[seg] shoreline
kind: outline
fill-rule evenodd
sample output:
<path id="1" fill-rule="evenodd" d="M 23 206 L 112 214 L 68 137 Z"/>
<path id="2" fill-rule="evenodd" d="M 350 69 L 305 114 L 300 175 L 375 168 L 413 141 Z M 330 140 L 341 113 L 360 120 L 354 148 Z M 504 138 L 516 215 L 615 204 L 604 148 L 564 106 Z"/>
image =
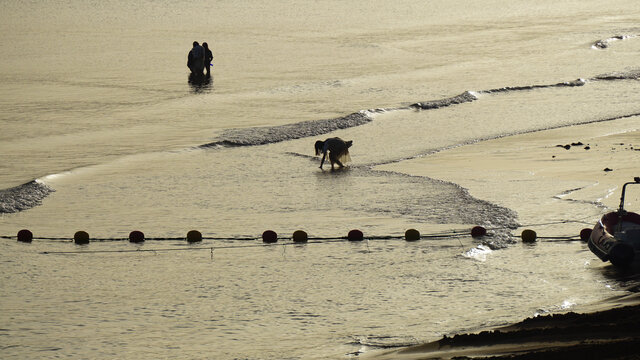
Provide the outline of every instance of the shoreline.
<path id="1" fill-rule="evenodd" d="M 607 122 L 578 125 L 504 137 L 466 145 L 398 163 L 380 165 L 379 169 L 420 176 L 451 182 L 467 189 L 472 196 L 515 210 L 522 228 L 535 225 L 539 235 L 558 235 L 577 236 L 583 227 L 592 228 L 604 213 L 616 210 L 619 206 L 621 186 L 640 174 L 640 169 L 633 165 L 640 163 L 640 133 L 639 116 Z M 637 205 L 640 196 L 635 191 L 633 195 Z"/>
<path id="2" fill-rule="evenodd" d="M 442 339 L 424 344 L 376 353 L 372 358 L 366 355 L 362 359 L 392 360 L 454 359 L 568 359 L 572 358 L 609 359 L 636 359 L 640 350 L 640 329 L 637 325 L 640 320 L 640 302 L 636 293 L 633 297 L 626 300 L 632 305 L 613 306 L 609 309 L 585 313 L 572 312 L 528 318 L 515 324 L 473 334 L 457 334 L 451 337 L 444 336 Z"/>
<path id="3" fill-rule="evenodd" d="M 640 128 L 636 117 L 605 123 L 580 125 L 511 136 L 472 144 L 396 164 L 383 165 L 382 169 L 448 181 L 466 188 L 472 196 L 496 203 L 516 211 L 521 225 L 517 233 L 527 227 L 535 230 L 539 236 L 577 236 L 582 228 L 591 229 L 603 214 L 618 209 L 622 185 L 640 174 L 640 169 L 633 164 L 640 164 Z M 635 359 L 640 351 L 640 287 L 636 270 L 630 277 L 636 284 L 628 289 L 628 295 L 581 306 L 579 312 L 558 313 L 526 319 L 511 325 L 473 334 L 457 334 L 424 344 L 390 350 L 373 351 L 363 354 L 362 359 L 404 359 L 409 360 L 467 358 L 520 359 L 564 359 L 568 358 Z M 634 191 L 634 196 L 627 193 L 626 204 L 636 204 L 627 210 L 638 211 L 640 191 Z"/>

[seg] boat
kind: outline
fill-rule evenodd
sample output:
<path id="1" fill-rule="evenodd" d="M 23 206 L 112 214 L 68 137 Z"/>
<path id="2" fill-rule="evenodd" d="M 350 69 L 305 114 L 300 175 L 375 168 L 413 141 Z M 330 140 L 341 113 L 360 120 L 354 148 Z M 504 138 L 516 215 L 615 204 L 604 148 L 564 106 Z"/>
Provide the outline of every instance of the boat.
<path id="1" fill-rule="evenodd" d="M 624 208 L 626 187 L 629 185 L 640 185 L 640 177 L 634 177 L 634 181 L 625 183 L 622 188 L 621 198 L 619 207 L 617 211 L 607 213 L 597 222 L 590 235 L 588 241 L 588 247 L 594 254 L 604 262 L 609 261 L 616 267 L 628 267 L 640 263 L 640 214 L 634 212 L 626 211 Z"/>

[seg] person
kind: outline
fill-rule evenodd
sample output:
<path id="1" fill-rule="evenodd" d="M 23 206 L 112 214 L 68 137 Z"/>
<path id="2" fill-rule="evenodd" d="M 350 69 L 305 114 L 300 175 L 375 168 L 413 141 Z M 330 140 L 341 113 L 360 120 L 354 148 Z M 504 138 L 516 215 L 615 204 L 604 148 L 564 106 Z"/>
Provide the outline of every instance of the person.
<path id="1" fill-rule="evenodd" d="M 351 160 L 348 149 L 352 146 L 352 140 L 346 142 L 337 137 L 329 138 L 324 141 L 316 140 L 315 147 L 315 153 L 318 157 L 322 152 L 323 156 L 320 165 L 320 169 L 322 169 L 327 153 L 329 153 L 329 158 L 333 171 L 334 169 L 334 164 L 338 164 L 339 168 L 343 168 L 345 163 Z"/>
<path id="2" fill-rule="evenodd" d="M 187 65 L 190 69 L 193 74 L 199 75 L 203 75 L 204 66 L 204 62 L 205 52 L 203 47 L 199 45 L 200 44 L 196 41 L 193 42 L 193 47 L 188 55 L 188 60 Z"/>
<path id="3" fill-rule="evenodd" d="M 205 52 L 204 63 L 207 77 L 208 76 L 210 76 L 210 71 L 211 63 L 213 59 L 213 55 L 211 50 L 209 48 L 207 42 L 203 42 L 202 46 L 203 46 Z"/>

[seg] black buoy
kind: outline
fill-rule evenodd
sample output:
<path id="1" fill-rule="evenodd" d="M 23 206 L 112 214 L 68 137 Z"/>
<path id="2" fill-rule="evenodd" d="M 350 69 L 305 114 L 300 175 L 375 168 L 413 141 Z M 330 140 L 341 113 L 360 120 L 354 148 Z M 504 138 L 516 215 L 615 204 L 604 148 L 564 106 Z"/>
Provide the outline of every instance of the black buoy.
<path id="1" fill-rule="evenodd" d="M 298 230 L 294 232 L 292 238 L 294 243 L 306 243 L 308 240 L 308 236 L 306 232 L 301 230 Z"/>
<path id="2" fill-rule="evenodd" d="M 90 237 L 88 233 L 84 231 L 77 231 L 74 235 L 74 240 L 75 244 L 82 245 L 89 244 L 90 240 Z"/>
<path id="3" fill-rule="evenodd" d="M 418 230 L 414 229 L 407 229 L 405 233 L 405 237 L 406 241 L 416 241 L 420 239 L 420 233 Z"/>
<path id="4" fill-rule="evenodd" d="M 192 230 L 188 232 L 186 238 L 187 242 L 192 243 L 197 242 L 201 242 L 202 240 L 202 235 L 199 231 L 195 230 Z"/>
<path id="5" fill-rule="evenodd" d="M 581 240 L 586 242 L 587 241 L 589 240 L 592 232 L 592 229 L 588 228 L 585 228 L 581 230 L 580 235 Z"/>
<path id="6" fill-rule="evenodd" d="M 129 241 L 132 243 L 141 243 L 145 241 L 144 233 L 140 231 L 136 230 L 134 231 L 132 231 L 129 235 Z"/>
<path id="7" fill-rule="evenodd" d="M 363 239 L 363 232 L 357 229 L 352 229 L 354 230 L 349 231 L 347 238 L 350 241 L 362 241 Z"/>
<path id="8" fill-rule="evenodd" d="M 523 243 L 531 243 L 536 242 L 537 236 L 536 232 L 530 229 L 526 229 L 522 231 L 521 236 Z"/>
<path id="9" fill-rule="evenodd" d="M 33 235 L 31 231 L 27 229 L 21 229 L 17 234 L 17 240 L 20 242 L 31 243 L 33 238 Z"/>
<path id="10" fill-rule="evenodd" d="M 277 234 L 275 231 L 269 230 L 267 230 L 263 232 L 262 237 L 264 243 L 276 243 L 277 241 Z"/>
<path id="11" fill-rule="evenodd" d="M 485 234 L 487 233 L 485 228 L 481 226 L 476 226 L 471 229 L 471 236 L 474 238 L 479 237 L 487 235 Z"/>

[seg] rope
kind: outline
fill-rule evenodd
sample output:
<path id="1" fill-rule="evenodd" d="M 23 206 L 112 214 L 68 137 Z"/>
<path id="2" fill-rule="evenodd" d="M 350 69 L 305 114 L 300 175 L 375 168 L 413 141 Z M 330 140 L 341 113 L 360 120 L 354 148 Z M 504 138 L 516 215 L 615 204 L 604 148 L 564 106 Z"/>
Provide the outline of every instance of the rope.
<path id="1" fill-rule="evenodd" d="M 324 238 L 320 240 L 314 240 L 301 243 L 294 242 L 282 243 L 268 243 L 240 245 L 197 247 L 173 248 L 143 249 L 102 250 L 86 250 L 64 251 L 45 251 L 40 254 L 80 254 L 115 253 L 157 252 L 185 251 L 204 250 L 210 250 L 213 257 L 213 250 L 228 249 L 253 248 L 264 247 L 301 245 L 312 244 L 324 244 L 348 241 L 347 238 Z M 537 237 L 540 239 L 545 239 L 549 241 L 575 241 L 580 240 L 579 237 L 573 236 L 566 236 L 564 237 Z M 368 249 L 369 240 L 379 240 L 400 239 L 403 237 L 388 236 L 388 237 L 372 239 L 366 239 L 366 244 Z M 349 241 L 352 242 L 360 243 L 363 241 Z M 460 245 L 463 249 L 464 247 L 461 242 Z"/>
<path id="2" fill-rule="evenodd" d="M 467 233 L 442 233 L 438 234 L 420 234 L 420 239 L 444 239 L 471 236 Z M 223 241 L 254 241 L 261 239 L 258 237 L 204 237 L 203 235 L 202 240 Z M 401 240 L 405 239 L 405 235 L 389 236 L 366 236 L 365 240 L 375 241 L 378 240 Z M 184 241 L 187 237 L 145 237 L 144 241 Z M 350 240 L 346 235 L 341 237 L 308 237 L 308 243 L 313 241 L 317 242 L 333 240 Z M 75 238 L 67 237 L 33 237 L 32 240 L 64 241 L 69 242 L 73 242 Z M 580 236 L 537 236 L 538 239 L 575 240 L 579 240 Z M 129 241 L 129 238 L 95 238 L 91 237 L 90 242 L 106 242 Z M 0 236 L 3 239 L 15 240 L 18 236 Z M 483 237 L 491 237 L 491 234 L 487 234 Z M 515 237 L 519 236 L 510 234 Z"/>
<path id="3" fill-rule="evenodd" d="M 582 239 L 578 236 L 537 236 L 538 239 L 544 239 L 548 241 L 582 241 Z"/>
<path id="4" fill-rule="evenodd" d="M 116 253 L 147 252 L 170 251 L 210 250 L 212 254 L 215 249 L 226 249 L 260 247 L 278 245 L 293 245 L 327 243 L 334 242 L 341 242 L 347 240 L 353 240 L 346 236 L 339 237 L 308 237 L 306 242 L 296 242 L 264 243 L 260 244 L 198 247 L 178 248 L 145 249 L 125 250 L 94 250 L 41 252 L 43 254 Z M 453 230 L 436 233 L 426 234 L 420 234 L 418 239 L 449 239 L 458 238 L 471 235 L 468 229 L 463 230 Z M 250 236 L 226 237 L 201 236 L 201 240 L 224 241 L 258 241 L 260 237 Z M 544 239 L 548 241 L 571 241 L 582 240 L 578 234 L 573 236 L 536 236 L 537 239 Z M 396 240 L 405 239 L 406 235 L 390 235 L 388 236 L 367 236 L 365 239 L 368 247 L 369 241 L 382 240 Z M 526 227 L 573 223 L 586 223 L 579 220 L 559 220 L 561 221 L 524 225 L 518 227 Z M 182 241 L 187 240 L 187 237 L 146 237 L 142 240 L 149 241 Z M 75 238 L 67 237 L 33 237 L 34 240 L 39 240 L 62 241 L 73 242 Z M 122 241 L 127 241 L 131 239 L 119 237 L 117 238 L 91 238 L 90 241 L 95 242 Z M 10 236 L 0 235 L 1 239 L 17 239 L 19 236 Z M 507 230 L 503 226 L 485 229 L 488 230 Z M 485 234 L 484 237 L 491 237 L 491 234 Z M 510 234 L 512 236 L 517 237 L 516 235 Z M 459 244 L 463 247 L 462 243 Z"/>
<path id="5" fill-rule="evenodd" d="M 469 231 L 463 231 L 444 232 L 429 234 L 421 234 L 420 238 L 430 238 L 434 239 L 441 238 L 449 238 L 469 235 Z M 252 241 L 259 240 L 261 237 L 251 236 L 227 237 L 214 237 L 202 236 L 202 240 L 223 241 Z M 145 237 L 144 241 L 184 241 L 187 237 Z M 377 236 L 366 236 L 366 239 L 371 240 L 385 240 L 404 239 L 404 235 Z M 74 241 L 74 237 L 38 237 L 34 236 L 32 240 L 66 241 Z M 108 238 L 97 238 L 91 237 L 90 242 L 129 241 L 129 238 L 120 237 Z M 348 240 L 348 236 L 334 237 L 308 237 L 307 239 L 312 241 L 341 240 Z M 0 238 L 13 240 L 17 239 L 17 236 L 0 236 Z"/>
<path id="6" fill-rule="evenodd" d="M 41 254 L 77 254 L 100 253 L 123 253 L 146 252 L 171 251 L 182 251 L 205 250 L 209 250 L 213 252 L 214 250 L 223 249 L 251 248 L 260 247 L 279 246 L 304 245 L 301 243 L 273 243 L 269 244 L 262 244 L 242 245 L 207 247 L 170 248 L 151 249 L 109 250 L 92 250 L 70 251 L 49 251 L 41 252 Z M 310 241 L 306 243 L 319 244 L 328 243 L 341 241 L 345 240 L 335 240 L 333 241 Z"/>
<path id="7" fill-rule="evenodd" d="M 585 224 L 589 225 L 593 225 L 595 223 L 593 222 L 586 222 L 581 220 L 592 216 L 586 216 L 579 220 L 563 220 L 552 222 L 534 224 L 520 225 L 520 227 L 526 227 L 541 226 L 558 224 L 575 223 Z"/>

